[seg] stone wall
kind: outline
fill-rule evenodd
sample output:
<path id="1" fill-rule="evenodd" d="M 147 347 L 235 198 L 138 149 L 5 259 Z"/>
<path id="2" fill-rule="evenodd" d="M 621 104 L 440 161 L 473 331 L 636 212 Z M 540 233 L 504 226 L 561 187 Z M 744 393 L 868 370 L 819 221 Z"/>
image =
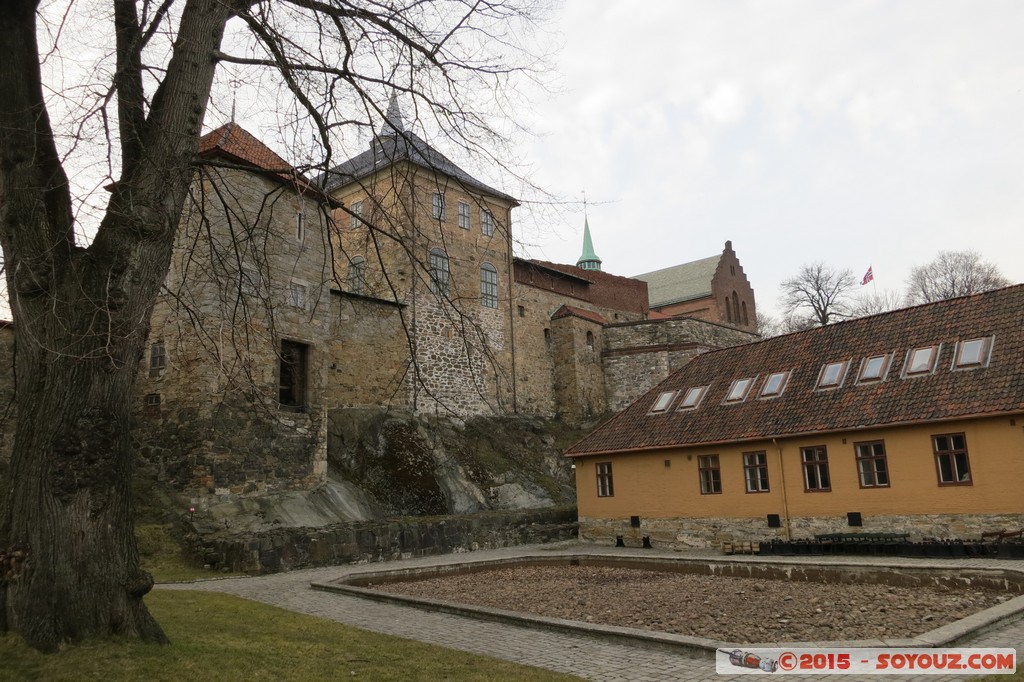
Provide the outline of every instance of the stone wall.
<path id="1" fill-rule="evenodd" d="M 621 410 L 699 354 L 710 350 L 757 341 L 761 337 L 726 325 L 714 324 L 691 318 L 666 319 L 608 324 L 604 330 L 604 347 L 602 358 L 608 410 L 615 412 Z"/>
<path id="2" fill-rule="evenodd" d="M 186 525 L 185 536 L 197 561 L 215 570 L 261 574 L 321 566 L 396 560 L 421 556 L 568 540 L 576 538 L 576 513 L 574 507 L 510 512 L 493 512 L 453 517 L 411 518 L 369 522 L 350 522 L 317 529 L 292 528 L 226 538 L 202 540 Z"/>
<path id="3" fill-rule="evenodd" d="M 690 547 L 719 547 L 723 541 L 760 542 L 786 538 L 785 520 L 781 528 L 769 528 L 766 518 L 709 518 L 641 519 L 639 528 L 632 527 L 629 519 L 602 519 L 581 517 L 579 535 L 582 540 L 602 544 L 614 544 L 617 536 L 622 536 L 627 545 L 640 545 L 644 536 L 648 536 L 655 547 L 678 549 Z M 861 527 L 850 527 L 846 517 L 807 517 L 790 519 L 789 539 L 813 539 L 815 535 L 828 533 L 883 532 L 908 533 L 912 542 L 927 539 L 949 539 L 978 540 L 984 531 L 1024 529 L 1024 513 L 996 515 L 970 514 L 863 516 Z"/>
<path id="4" fill-rule="evenodd" d="M 573 424 L 604 413 L 607 409 L 604 377 L 602 371 L 600 354 L 603 338 L 602 326 L 591 321 L 574 315 L 552 320 L 551 324 L 554 352 L 554 392 L 557 415 Z"/>

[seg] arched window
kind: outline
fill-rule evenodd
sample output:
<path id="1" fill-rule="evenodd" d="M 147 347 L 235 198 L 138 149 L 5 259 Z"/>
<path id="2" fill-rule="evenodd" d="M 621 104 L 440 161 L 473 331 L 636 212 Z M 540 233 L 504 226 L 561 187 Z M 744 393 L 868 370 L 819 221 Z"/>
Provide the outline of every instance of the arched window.
<path id="1" fill-rule="evenodd" d="M 737 292 L 733 290 L 732 297 L 732 309 L 733 321 L 739 324 L 740 320 L 740 309 L 738 297 Z"/>
<path id="2" fill-rule="evenodd" d="M 366 275 L 367 263 L 365 258 L 357 255 L 350 259 L 347 276 L 347 290 L 351 293 L 360 294 L 364 292 L 366 287 Z"/>
<path id="3" fill-rule="evenodd" d="M 747 311 L 747 307 L 745 301 L 741 303 L 742 317 L 742 325 L 749 325 L 749 321 Z"/>
<path id="4" fill-rule="evenodd" d="M 595 343 L 595 339 L 594 335 L 592 331 L 587 331 L 586 336 L 586 343 L 589 349 L 593 350 Z"/>
<path id="5" fill-rule="evenodd" d="M 551 332 L 549 328 L 545 328 L 543 331 L 544 335 L 545 343 L 548 350 L 550 350 L 552 346 Z"/>
<path id="6" fill-rule="evenodd" d="M 494 308 L 498 308 L 498 275 L 494 266 L 486 262 L 481 266 L 480 273 L 480 299 L 482 307 Z"/>
<path id="7" fill-rule="evenodd" d="M 726 322 L 732 322 L 733 320 L 731 305 L 730 300 L 726 295 L 725 300 Z"/>
<path id="8" fill-rule="evenodd" d="M 449 267 L 449 259 L 447 254 L 443 249 L 435 248 L 430 251 L 429 271 L 430 269 L 430 291 L 436 295 L 447 296 L 449 289 L 450 274 Z"/>

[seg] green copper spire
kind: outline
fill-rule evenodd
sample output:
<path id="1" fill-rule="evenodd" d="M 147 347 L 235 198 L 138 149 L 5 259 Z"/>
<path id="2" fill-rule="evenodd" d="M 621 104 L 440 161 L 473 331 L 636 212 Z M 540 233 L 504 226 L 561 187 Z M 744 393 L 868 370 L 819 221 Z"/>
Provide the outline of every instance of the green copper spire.
<path id="1" fill-rule="evenodd" d="M 594 251 L 588 220 L 585 216 L 585 224 L 583 248 L 583 252 L 576 265 L 585 270 L 601 271 L 601 260 Z"/>

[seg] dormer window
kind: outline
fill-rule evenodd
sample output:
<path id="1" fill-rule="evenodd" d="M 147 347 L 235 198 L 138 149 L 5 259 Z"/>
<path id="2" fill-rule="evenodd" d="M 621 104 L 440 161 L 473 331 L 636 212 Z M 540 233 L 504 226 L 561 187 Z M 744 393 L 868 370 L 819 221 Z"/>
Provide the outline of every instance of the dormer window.
<path id="1" fill-rule="evenodd" d="M 662 413 L 667 411 L 678 392 L 676 391 L 668 391 L 660 394 L 651 410 L 651 413 Z"/>
<path id="2" fill-rule="evenodd" d="M 784 372 L 777 372 L 769 375 L 764 384 L 761 390 L 759 397 L 764 398 L 776 397 L 781 395 L 787 384 L 790 373 L 788 370 Z"/>
<path id="3" fill-rule="evenodd" d="M 697 407 L 704 396 L 709 386 L 702 386 L 700 387 L 691 387 L 685 392 L 679 406 L 679 410 L 686 409 L 694 409 Z"/>
<path id="4" fill-rule="evenodd" d="M 845 377 L 849 361 L 830 362 L 824 365 L 819 376 L 817 388 L 837 388 L 841 386 Z"/>
<path id="5" fill-rule="evenodd" d="M 908 376 L 917 376 L 930 374 L 934 369 L 939 350 L 939 346 L 929 346 L 912 349 L 908 354 L 908 358 L 905 373 Z"/>
<path id="6" fill-rule="evenodd" d="M 858 378 L 858 383 L 863 383 L 878 382 L 883 380 L 885 376 L 889 366 L 891 355 L 885 355 L 869 356 L 862 361 L 860 372 Z"/>
<path id="7" fill-rule="evenodd" d="M 991 337 L 986 337 L 964 341 L 959 344 L 957 350 L 955 364 L 955 368 L 971 368 L 983 366 L 987 364 L 989 357 L 989 353 L 991 346 Z"/>
<path id="8" fill-rule="evenodd" d="M 735 380 L 732 384 L 726 398 L 726 403 L 734 403 L 741 402 L 745 400 L 750 389 L 754 382 L 754 378 L 745 378 L 743 379 Z"/>

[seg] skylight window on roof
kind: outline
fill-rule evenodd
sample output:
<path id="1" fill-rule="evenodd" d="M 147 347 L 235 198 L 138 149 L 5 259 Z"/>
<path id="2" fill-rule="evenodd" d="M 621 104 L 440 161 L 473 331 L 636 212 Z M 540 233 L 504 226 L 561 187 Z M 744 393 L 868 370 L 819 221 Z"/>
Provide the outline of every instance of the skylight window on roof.
<path id="1" fill-rule="evenodd" d="M 726 398 L 726 402 L 742 402 L 746 398 L 749 391 L 754 382 L 754 377 L 735 380 L 732 384 Z"/>
<path id="2" fill-rule="evenodd" d="M 822 369 L 819 378 L 817 388 L 836 388 L 842 385 L 848 367 L 849 361 L 840 361 L 825 364 Z"/>
<path id="3" fill-rule="evenodd" d="M 991 337 L 972 339 L 966 341 L 962 341 L 958 346 L 955 363 L 955 368 L 970 368 L 979 367 L 987 364 L 991 345 Z"/>
<path id="4" fill-rule="evenodd" d="M 667 411 L 678 392 L 676 391 L 668 391 L 660 394 L 651 410 L 651 413 L 662 413 Z"/>
<path id="5" fill-rule="evenodd" d="M 761 398 L 777 397 L 782 394 L 787 384 L 790 373 L 789 371 L 771 373 L 766 380 L 761 390 L 760 395 Z"/>
<path id="6" fill-rule="evenodd" d="M 905 374 L 908 376 L 917 376 L 931 373 L 933 371 L 938 354 L 939 346 L 928 346 L 913 349 L 909 351 Z"/>
<path id="7" fill-rule="evenodd" d="M 889 367 L 891 356 L 887 354 L 883 355 L 869 356 L 862 361 L 860 372 L 858 378 L 858 382 L 863 383 L 877 382 L 883 380 Z"/>
<path id="8" fill-rule="evenodd" d="M 679 409 L 693 409 L 697 407 L 708 389 L 708 386 L 703 386 L 699 387 L 691 387 L 685 392 L 683 398 L 680 403 Z"/>

